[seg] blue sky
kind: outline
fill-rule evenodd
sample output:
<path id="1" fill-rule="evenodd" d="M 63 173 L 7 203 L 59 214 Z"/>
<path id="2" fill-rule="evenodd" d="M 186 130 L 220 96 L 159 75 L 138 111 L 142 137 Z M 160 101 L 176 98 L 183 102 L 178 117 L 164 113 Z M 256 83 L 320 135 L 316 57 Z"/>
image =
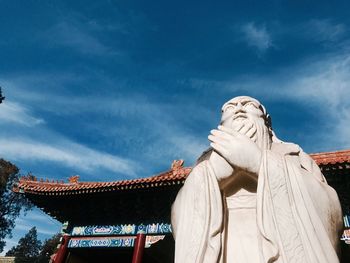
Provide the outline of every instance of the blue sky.
<path id="1" fill-rule="evenodd" d="M 239 95 L 250 95 L 260 100 L 270 112 L 276 133 L 281 139 L 298 143 L 307 152 L 319 152 L 350 148 L 350 52 L 349 15 L 350 3 L 346 1 L 234 1 L 209 2 L 203 1 L 32 1 L 0 0 L 0 81 L 6 100 L 0 106 L 0 156 L 16 164 L 23 174 L 30 172 L 41 178 L 65 180 L 77 173 L 83 181 L 109 181 L 149 176 L 167 170 L 174 159 L 184 159 L 187 165 L 192 165 L 196 158 L 208 146 L 207 135 L 219 123 L 221 106 L 226 100 Z M 36 209 L 18 219 L 13 239 L 8 239 L 8 249 L 34 225 L 38 227 L 40 238 L 48 238 L 60 228 L 60 224 Z"/>

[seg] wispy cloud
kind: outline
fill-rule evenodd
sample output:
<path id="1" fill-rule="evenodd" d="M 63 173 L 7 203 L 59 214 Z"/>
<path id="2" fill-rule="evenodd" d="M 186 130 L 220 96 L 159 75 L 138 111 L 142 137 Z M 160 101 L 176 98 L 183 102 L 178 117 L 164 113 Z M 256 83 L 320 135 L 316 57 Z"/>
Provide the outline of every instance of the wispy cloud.
<path id="1" fill-rule="evenodd" d="M 290 83 L 287 88 L 289 90 L 288 95 L 300 101 L 309 101 L 318 105 L 321 113 L 322 111 L 325 115 L 324 123 L 331 129 L 324 133 L 329 145 L 338 145 L 337 147 L 341 148 L 350 146 L 350 141 L 349 137 L 350 131 L 349 125 L 350 121 L 350 103 L 348 99 L 350 95 L 350 54 L 346 53 L 328 57 L 323 60 L 317 61 L 303 67 L 306 69 L 304 73 L 299 72 L 300 76 Z"/>
<path id="2" fill-rule="evenodd" d="M 106 55 L 112 53 L 112 50 L 106 46 L 97 38 L 93 36 L 87 32 L 82 28 L 81 28 L 76 25 L 65 22 L 61 22 L 53 27 L 48 33 L 50 36 L 50 40 L 51 44 L 60 46 L 64 46 L 69 48 L 73 48 L 74 50 L 85 54 L 102 55 Z"/>
<path id="3" fill-rule="evenodd" d="M 291 24 L 282 23 L 279 21 L 273 21 L 266 24 L 259 24 L 255 22 L 250 22 L 234 27 L 237 34 L 236 36 L 239 41 L 244 42 L 250 47 L 256 51 L 258 55 L 262 55 L 271 49 L 279 49 L 287 46 L 283 42 L 288 41 L 292 42 L 296 40 L 306 42 L 304 44 L 317 43 L 326 47 L 343 47 L 344 45 L 348 46 L 348 41 L 344 44 L 343 41 L 347 38 L 348 28 L 344 23 L 338 23 L 331 19 L 326 18 L 324 19 L 313 19 Z M 281 47 L 276 45 L 277 42 L 281 43 Z"/>
<path id="4" fill-rule="evenodd" d="M 51 79 L 51 75 L 43 76 L 22 76 L 18 79 L 12 76 L 12 80 L 6 80 L 12 85 L 10 95 L 17 98 L 30 105 L 35 104 L 38 110 L 53 113 L 60 116 L 87 116 L 91 114 L 101 116 L 100 122 L 81 122 L 81 128 L 88 128 L 109 138 L 110 144 L 126 147 L 133 160 L 170 164 L 173 158 L 183 158 L 190 162 L 194 161 L 199 154 L 205 149 L 207 141 L 206 137 L 198 138 L 194 135 L 194 131 L 185 127 L 186 123 L 201 121 L 211 122 L 215 115 L 207 109 L 195 103 L 174 102 L 170 104 L 151 101 L 146 97 L 141 95 L 120 96 L 118 95 L 107 97 L 97 94 L 87 94 L 67 97 L 61 94 L 48 91 L 43 95 L 37 87 L 44 86 L 44 83 Z M 17 157 L 28 154 L 29 148 L 36 152 L 53 152 L 49 158 L 44 154 L 36 154 L 37 158 L 53 159 L 57 162 L 82 166 L 80 161 L 76 161 L 71 152 L 66 151 L 72 147 L 60 146 L 56 144 L 51 145 L 48 141 L 44 145 L 38 141 L 29 143 L 30 147 Z M 60 78 L 58 74 L 55 79 L 56 84 L 51 81 L 50 85 L 62 86 L 69 85 L 69 77 Z M 98 77 L 98 83 L 103 82 L 105 87 L 113 86 L 114 81 Z M 49 141 L 62 141 L 57 136 L 45 130 L 45 138 L 51 137 Z M 185 118 L 178 114 L 180 108 L 184 111 L 190 112 L 197 111 L 195 116 L 189 115 Z M 25 140 L 18 143 L 22 146 L 29 142 Z M 118 122 L 123 122 L 122 126 L 114 124 Z M 72 82 L 77 81 L 72 75 Z M 27 87 L 27 91 L 23 90 L 23 86 Z M 65 158 L 72 161 L 65 162 Z M 93 165 L 89 164 L 86 169 Z"/>
<path id="5" fill-rule="evenodd" d="M 136 165 L 133 161 L 122 158 L 94 150 L 82 145 L 72 142 L 61 142 L 60 144 L 54 143 L 47 144 L 39 141 L 34 141 L 26 139 L 10 138 L 0 140 L 1 147 L 0 150 L 0 154 L 11 160 L 40 161 L 49 161 L 59 163 L 64 166 L 76 168 L 82 171 L 97 171 L 101 168 L 131 176 L 135 176 L 136 172 L 135 169 Z"/>
<path id="6" fill-rule="evenodd" d="M 0 115 L 0 121 L 4 122 L 8 122 L 23 125 L 28 127 L 32 127 L 35 126 L 39 124 L 44 124 L 44 119 L 35 117 L 27 107 L 19 103 L 17 103 L 9 101 L 4 101 L 1 108 Z"/>
<path id="7" fill-rule="evenodd" d="M 263 101 L 275 102 L 292 101 L 305 105 L 314 111 L 317 109 L 318 113 L 314 112 L 323 124 L 323 129 L 320 129 L 318 133 L 313 135 L 307 135 L 317 138 L 317 149 L 313 145 L 309 145 L 313 150 L 329 150 L 340 149 L 350 147 L 350 140 L 348 135 L 350 134 L 350 103 L 348 99 L 350 96 L 350 53 L 346 50 L 340 50 L 338 52 L 306 59 L 301 62 L 287 68 L 277 70 L 273 73 L 268 75 L 258 75 L 250 74 L 226 81 L 201 80 L 193 82 L 193 85 L 207 86 L 219 90 L 224 90 L 231 94 L 235 94 L 239 93 L 254 96 Z M 206 85 L 202 83 L 207 81 Z"/>
<path id="8" fill-rule="evenodd" d="M 350 54 L 344 54 L 327 57 L 313 62 L 309 62 L 299 65 L 301 69 L 293 69 L 295 75 L 291 81 L 284 77 L 280 76 L 275 78 L 276 82 L 281 81 L 280 83 L 274 83 L 277 97 L 287 96 L 304 103 L 311 103 L 317 106 L 324 117 L 325 127 L 331 128 L 331 132 L 325 130 L 324 137 L 326 139 L 323 143 L 327 143 L 329 147 L 333 147 L 341 148 L 350 146 L 350 140 L 348 135 L 350 131 L 348 124 L 350 120 L 350 104 L 347 98 L 350 96 Z M 280 90 L 277 89 L 280 85 Z"/>
<path id="9" fill-rule="evenodd" d="M 272 40 L 270 35 L 268 31 L 267 30 L 265 25 L 257 26 L 255 23 L 251 22 L 245 24 L 241 26 L 241 31 L 243 34 L 244 39 L 247 44 L 251 47 L 257 49 L 258 52 L 263 53 L 273 46 Z"/>
<path id="10" fill-rule="evenodd" d="M 37 208 L 34 208 L 26 213 L 27 214 L 21 213 L 20 216 L 16 219 L 15 226 L 16 231 L 13 234 L 13 238 L 5 238 L 6 245 L 3 252 L 0 255 L 4 255 L 12 247 L 18 245 L 18 240 L 24 236 L 31 228 L 35 226 L 37 230 L 38 239 L 43 240 L 51 237 L 55 234 L 59 232 L 62 226 L 62 224 L 49 216 Z"/>
<path id="11" fill-rule="evenodd" d="M 233 91 L 242 90 L 272 99 L 279 99 L 285 96 L 309 103 L 319 103 L 328 109 L 330 108 L 336 110 L 345 107 L 350 104 L 346 99 L 350 92 L 350 53 L 345 51 L 334 54 L 325 55 L 321 57 L 315 57 L 311 59 L 305 60 L 295 65 L 276 71 L 270 75 L 246 75 L 229 81 L 219 82 L 213 82 L 213 85 L 222 85 L 227 90 Z"/>
<path id="12" fill-rule="evenodd" d="M 128 120 L 125 125 L 131 128 L 126 131 L 121 128 L 117 128 L 122 137 L 127 141 L 139 138 L 141 144 L 137 146 L 138 158 L 145 160 L 149 160 L 159 163 L 169 163 L 175 158 L 184 159 L 191 164 L 196 158 L 207 146 L 207 137 L 201 138 L 196 137 L 195 132 L 190 130 L 184 126 L 186 122 L 193 122 L 204 120 L 209 121 L 212 114 L 208 113 L 208 110 L 195 104 L 191 105 L 177 104 L 170 105 L 162 103 L 151 102 L 142 97 L 124 97 L 119 99 L 115 98 L 111 99 L 98 100 L 104 103 L 95 103 L 94 110 L 103 113 L 107 113 L 118 118 L 127 118 Z M 188 116 L 185 122 L 183 115 L 179 116 L 175 114 L 180 107 L 184 112 L 197 112 L 196 116 Z M 78 109 L 90 111 L 91 101 L 88 99 L 80 102 Z M 135 145 L 132 144 L 127 146 L 134 149 Z M 137 122 L 137 127 L 132 124 Z M 139 127 L 143 127 L 140 131 Z"/>
<path id="13" fill-rule="evenodd" d="M 16 224 L 28 224 L 28 222 L 33 223 L 31 222 L 35 222 L 38 224 L 43 224 L 51 226 L 55 226 L 55 228 L 60 227 L 61 225 L 61 223 L 51 217 L 38 208 L 37 209 L 36 207 L 31 210 L 25 213 L 21 213 L 20 217 L 16 219 Z"/>
<path id="14" fill-rule="evenodd" d="M 329 19 L 313 19 L 309 21 L 302 25 L 303 29 L 300 31 L 305 34 L 305 37 L 310 38 L 311 38 L 315 41 L 322 42 L 329 42 L 327 41 L 333 42 L 337 41 L 343 37 L 346 33 L 347 29 L 345 25 L 341 23 L 335 23 Z"/>
<path id="15" fill-rule="evenodd" d="M 58 96 L 49 92 L 41 92 L 46 87 L 45 82 L 60 86 L 69 81 L 76 81 L 74 77 L 55 78 L 50 82 L 50 75 L 46 76 L 39 76 L 36 74 L 33 76 L 1 80 L 2 83 L 6 83 L 6 93 L 7 97 L 5 102 L 1 104 L 0 119 L 3 129 L 0 130 L 1 138 L 1 142 L 0 153 L 3 157 L 13 161 L 44 162 L 53 162 L 59 165 L 76 169 L 83 172 L 87 172 L 91 174 L 102 169 L 132 177 L 136 176 L 136 163 L 129 159 L 92 149 L 84 145 L 75 142 L 71 140 L 51 129 L 43 119 L 35 117 L 30 110 L 33 106 L 43 114 L 51 111 L 58 115 L 63 114 L 69 115 L 73 112 L 77 113 L 81 110 L 73 109 L 79 107 L 79 103 L 70 104 L 64 96 Z M 35 129 L 22 129 L 21 133 L 17 132 L 19 124 L 28 127 L 36 126 Z M 13 101 L 13 98 L 19 99 L 21 102 Z M 60 112 L 60 108 L 69 110 Z M 86 104 L 85 107 L 91 107 L 91 104 Z"/>
<path id="16" fill-rule="evenodd" d="M 18 240 L 17 240 L 6 238 L 3 240 L 7 243 L 6 244 L 2 253 L 0 253 L 0 256 L 5 256 L 6 252 L 12 248 L 12 247 L 17 245 L 18 244 Z"/>
<path id="17" fill-rule="evenodd" d="M 76 52 L 85 55 L 95 55 L 99 56 L 122 55 L 122 53 L 115 45 L 109 46 L 106 42 L 103 36 L 112 32 L 115 33 L 126 34 L 126 28 L 120 23 L 116 22 L 109 24 L 104 24 L 99 21 L 88 18 L 79 13 L 70 13 L 68 12 L 58 20 L 39 36 L 39 39 L 44 40 L 49 47 L 65 47 L 71 49 Z"/>
<path id="18" fill-rule="evenodd" d="M 46 229 L 39 227 L 37 229 L 37 233 L 45 235 L 51 236 L 57 233 L 58 232 L 51 229 Z M 34 226 L 28 222 L 28 224 L 16 224 L 16 230 L 28 231 Z"/>

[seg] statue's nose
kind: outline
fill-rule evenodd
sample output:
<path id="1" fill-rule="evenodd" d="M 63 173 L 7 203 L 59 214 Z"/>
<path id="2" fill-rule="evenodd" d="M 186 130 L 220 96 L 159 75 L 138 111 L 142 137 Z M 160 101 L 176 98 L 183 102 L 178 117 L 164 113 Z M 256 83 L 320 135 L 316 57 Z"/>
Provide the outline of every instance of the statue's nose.
<path id="1" fill-rule="evenodd" d="M 234 109 L 235 111 L 235 113 L 242 112 L 244 111 L 242 107 L 242 104 L 239 102 L 238 102 Z"/>

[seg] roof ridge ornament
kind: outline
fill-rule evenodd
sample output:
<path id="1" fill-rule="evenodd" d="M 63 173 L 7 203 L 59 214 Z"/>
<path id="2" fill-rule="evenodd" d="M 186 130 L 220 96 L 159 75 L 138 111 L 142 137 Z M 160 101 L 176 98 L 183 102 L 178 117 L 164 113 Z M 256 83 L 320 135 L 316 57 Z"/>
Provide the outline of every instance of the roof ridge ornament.
<path id="1" fill-rule="evenodd" d="M 173 160 L 171 167 L 171 170 L 178 170 L 182 169 L 184 164 L 184 160 L 180 159 L 181 160 Z"/>
<path id="2" fill-rule="evenodd" d="M 74 175 L 68 178 L 68 182 L 72 184 L 77 183 L 78 183 L 80 176 L 78 175 Z"/>
<path id="3" fill-rule="evenodd" d="M 29 174 L 20 177 L 20 181 L 32 181 L 36 182 L 37 181 L 37 177 L 32 174 L 33 173 L 27 173 Z"/>

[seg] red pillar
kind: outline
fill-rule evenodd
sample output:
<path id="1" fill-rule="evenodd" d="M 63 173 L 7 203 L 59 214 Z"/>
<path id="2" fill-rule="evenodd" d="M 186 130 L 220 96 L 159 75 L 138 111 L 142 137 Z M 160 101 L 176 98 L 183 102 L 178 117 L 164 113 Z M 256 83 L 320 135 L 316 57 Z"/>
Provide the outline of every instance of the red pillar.
<path id="1" fill-rule="evenodd" d="M 146 233 L 138 233 L 135 241 L 133 255 L 132 263 L 141 263 L 142 261 L 143 254 L 145 246 Z"/>
<path id="2" fill-rule="evenodd" d="M 64 263 L 66 259 L 68 251 L 68 244 L 70 237 L 69 235 L 64 235 L 63 234 L 62 239 L 60 246 L 58 250 L 55 258 L 54 263 Z"/>

